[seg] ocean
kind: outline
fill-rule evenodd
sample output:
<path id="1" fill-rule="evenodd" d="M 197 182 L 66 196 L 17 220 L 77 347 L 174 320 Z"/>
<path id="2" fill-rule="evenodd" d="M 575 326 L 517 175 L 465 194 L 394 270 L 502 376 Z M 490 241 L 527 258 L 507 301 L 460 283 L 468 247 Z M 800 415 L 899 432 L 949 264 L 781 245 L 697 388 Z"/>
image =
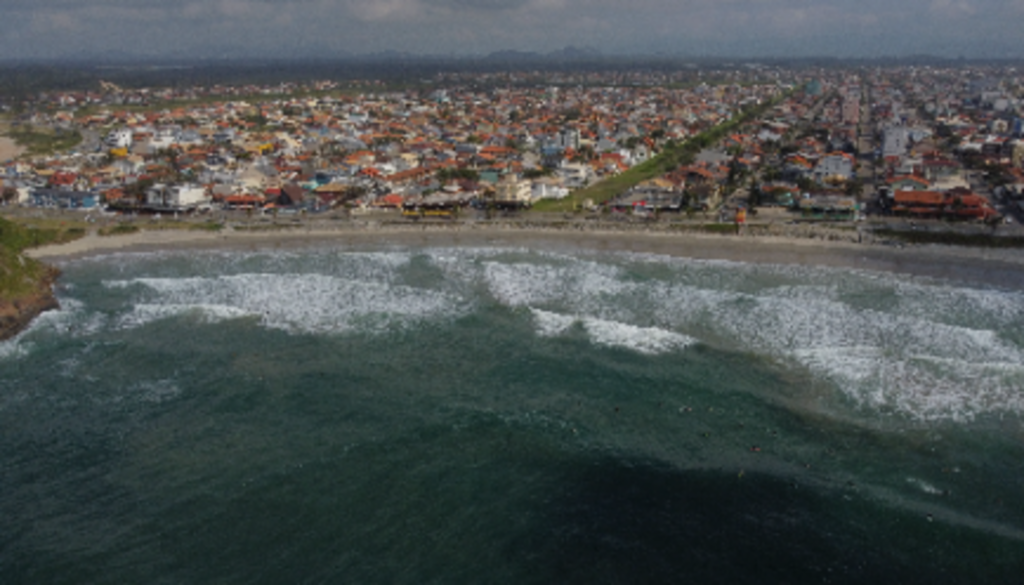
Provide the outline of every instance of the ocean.
<path id="1" fill-rule="evenodd" d="M 504 247 L 320 247 L 292 249 L 124 253 L 63 262 L 58 294 L 62 309 L 44 314 L 24 334 L 0 344 L 0 579 L 1 583 L 865 583 L 1020 583 L 1024 563 L 1024 290 L 864 270 L 684 259 L 646 254 Z"/>

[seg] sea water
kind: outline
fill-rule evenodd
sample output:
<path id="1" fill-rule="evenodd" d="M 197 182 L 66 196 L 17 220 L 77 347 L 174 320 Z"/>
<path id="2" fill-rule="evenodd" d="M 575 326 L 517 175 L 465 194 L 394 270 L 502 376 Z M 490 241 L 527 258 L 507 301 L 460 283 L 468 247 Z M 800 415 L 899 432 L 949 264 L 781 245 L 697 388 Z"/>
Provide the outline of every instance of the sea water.
<path id="1" fill-rule="evenodd" d="M 322 249 L 124 254 L 67 262 L 57 290 L 62 309 L 42 315 L 28 331 L 0 346 L 0 583 L 403 583 L 958 582 L 1020 583 L 1024 559 L 1024 292 L 867 271 L 690 260 L 649 255 L 543 251 L 513 248 Z"/>

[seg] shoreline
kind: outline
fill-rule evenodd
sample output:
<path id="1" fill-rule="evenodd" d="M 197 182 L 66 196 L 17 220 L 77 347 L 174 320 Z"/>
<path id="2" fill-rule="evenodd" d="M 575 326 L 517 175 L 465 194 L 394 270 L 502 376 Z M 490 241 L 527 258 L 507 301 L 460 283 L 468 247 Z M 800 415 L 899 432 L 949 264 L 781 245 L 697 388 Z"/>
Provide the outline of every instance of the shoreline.
<path id="1" fill-rule="evenodd" d="M 60 271 L 52 266 L 43 266 L 44 273 L 35 284 L 36 288 L 34 292 L 11 298 L 0 299 L 0 343 L 16 336 L 27 328 L 38 316 L 47 311 L 60 308 L 54 290 L 54 286 L 60 275 Z"/>
<path id="2" fill-rule="evenodd" d="M 330 245 L 353 248 L 460 246 L 513 247 L 617 253 L 644 253 L 702 260 L 719 260 L 750 263 L 833 267 L 909 274 L 974 284 L 985 284 L 1024 290 L 1024 250 L 927 245 L 892 246 L 877 242 L 842 241 L 835 239 L 770 235 L 726 235 L 646 229 L 642 226 L 608 229 L 593 226 L 547 227 L 476 223 L 385 225 L 375 222 L 354 222 L 338 226 L 312 226 L 253 231 L 142 230 L 133 234 L 101 237 L 92 232 L 79 240 L 24 251 L 26 255 L 43 261 L 60 263 L 107 254 L 215 249 L 255 251 Z"/>

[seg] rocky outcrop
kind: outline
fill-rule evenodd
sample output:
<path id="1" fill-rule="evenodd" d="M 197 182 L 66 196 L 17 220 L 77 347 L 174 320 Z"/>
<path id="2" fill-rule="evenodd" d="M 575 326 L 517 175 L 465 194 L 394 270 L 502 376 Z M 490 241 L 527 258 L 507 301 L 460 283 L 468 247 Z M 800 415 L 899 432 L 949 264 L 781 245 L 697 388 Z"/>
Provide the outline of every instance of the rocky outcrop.
<path id="1" fill-rule="evenodd" d="M 0 298 L 0 340 L 4 340 L 15 336 L 25 328 L 39 315 L 48 310 L 60 308 L 53 291 L 53 285 L 59 275 L 59 271 L 51 267 L 44 267 L 43 274 L 36 280 L 34 288 L 31 292 L 11 298 Z"/>

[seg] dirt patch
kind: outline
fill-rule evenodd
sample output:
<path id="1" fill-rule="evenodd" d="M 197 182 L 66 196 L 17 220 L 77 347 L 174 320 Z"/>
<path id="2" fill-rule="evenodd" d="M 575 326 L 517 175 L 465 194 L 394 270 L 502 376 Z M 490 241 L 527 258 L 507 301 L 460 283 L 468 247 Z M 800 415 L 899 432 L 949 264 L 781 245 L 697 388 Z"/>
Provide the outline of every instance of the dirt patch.
<path id="1" fill-rule="evenodd" d="M 0 162 L 11 160 L 21 155 L 24 151 L 24 149 L 16 144 L 13 139 L 5 136 L 0 136 Z"/>

